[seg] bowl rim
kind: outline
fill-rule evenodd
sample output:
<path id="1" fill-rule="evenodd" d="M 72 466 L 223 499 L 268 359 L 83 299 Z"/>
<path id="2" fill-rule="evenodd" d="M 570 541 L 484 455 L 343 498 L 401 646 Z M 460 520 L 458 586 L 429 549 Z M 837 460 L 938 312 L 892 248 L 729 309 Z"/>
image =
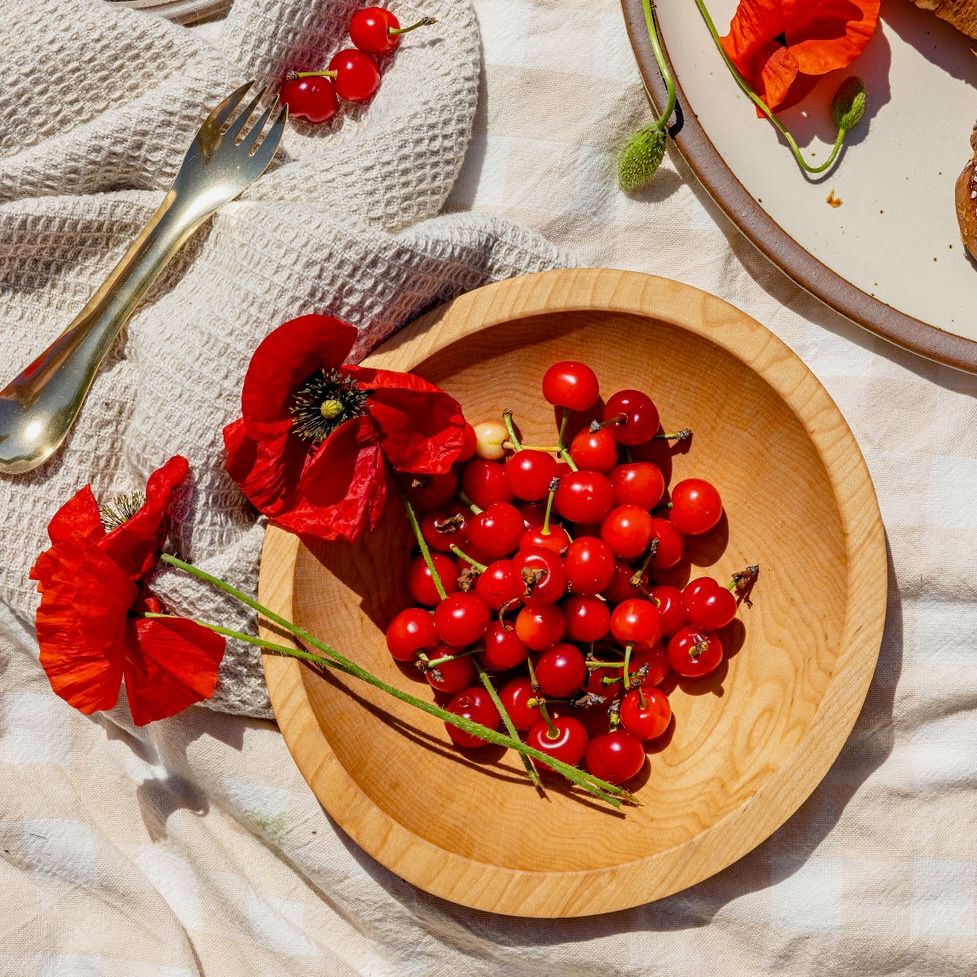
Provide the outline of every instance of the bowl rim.
<path id="1" fill-rule="evenodd" d="M 507 279 L 467 293 L 415 320 L 363 362 L 369 366 L 406 369 L 472 333 L 519 318 L 575 311 L 613 312 L 653 318 L 690 331 L 724 348 L 767 382 L 799 418 L 824 465 L 837 500 L 843 486 L 846 504 L 838 503 L 847 545 L 848 599 L 838 662 L 805 735 L 791 754 L 746 802 L 687 842 L 669 850 L 638 857 L 628 863 L 576 871 L 527 871 L 479 862 L 440 847 L 415 834 L 379 808 L 337 760 L 311 707 L 305 681 L 310 672 L 298 660 L 265 654 L 263 664 L 273 710 L 290 752 L 323 807 L 361 848 L 398 876 L 434 895 L 474 909 L 537 918 L 568 918 L 621 910 L 662 898 L 695 884 L 737 861 L 776 831 L 813 792 L 839 754 L 858 717 L 876 667 L 884 627 L 888 577 L 885 537 L 875 491 L 866 465 L 847 423 L 821 383 L 789 348 L 761 324 L 719 298 L 679 282 L 635 272 L 604 269 L 561 269 Z M 263 546 L 258 598 L 277 613 L 293 612 L 294 571 L 301 544 L 298 538 L 270 525 Z M 280 634 L 262 630 L 263 636 L 281 640 Z M 856 588 L 861 595 L 857 603 L 850 598 Z"/>

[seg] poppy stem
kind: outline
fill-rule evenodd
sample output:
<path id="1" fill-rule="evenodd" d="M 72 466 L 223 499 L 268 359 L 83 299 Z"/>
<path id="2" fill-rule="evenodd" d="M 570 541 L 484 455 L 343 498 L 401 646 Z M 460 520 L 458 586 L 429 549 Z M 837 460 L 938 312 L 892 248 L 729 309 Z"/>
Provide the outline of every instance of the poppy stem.
<path id="1" fill-rule="evenodd" d="M 827 159 L 817 166 L 811 166 L 804 157 L 795 139 L 744 77 L 729 57 L 721 43 L 717 28 L 703 0 L 694 0 L 710 34 L 729 71 L 740 88 L 769 120 L 784 138 L 792 152 L 799 167 L 806 172 L 813 175 L 822 173 L 831 167 L 838 158 L 847 130 L 843 127 L 839 127 L 835 142 Z"/>
<path id="2" fill-rule="evenodd" d="M 271 652 L 340 671 L 366 682 L 398 699 L 486 741 L 510 748 L 550 767 L 593 795 L 615 807 L 624 802 L 635 804 L 639 803 L 630 792 L 584 772 L 521 742 L 390 685 L 341 655 L 326 644 L 224 581 L 169 554 L 162 554 L 161 560 L 211 585 L 255 610 L 265 619 L 282 627 L 304 644 L 310 645 L 325 653 L 320 655 L 203 621 L 195 621 L 198 625 L 221 635 L 238 640 Z M 150 619 L 187 619 L 169 615 L 146 612 L 142 617 Z"/>
<path id="3" fill-rule="evenodd" d="M 448 596 L 432 558 L 429 547 L 422 533 L 412 505 L 408 497 L 397 482 L 401 498 L 410 524 L 422 556 L 430 573 L 438 595 L 443 600 Z"/>
<path id="4" fill-rule="evenodd" d="M 643 9 L 651 46 L 660 73 L 666 88 L 666 105 L 657 122 L 659 128 L 664 129 L 675 108 L 676 102 L 676 91 L 674 79 L 663 51 L 655 22 L 652 0 L 642 0 Z"/>

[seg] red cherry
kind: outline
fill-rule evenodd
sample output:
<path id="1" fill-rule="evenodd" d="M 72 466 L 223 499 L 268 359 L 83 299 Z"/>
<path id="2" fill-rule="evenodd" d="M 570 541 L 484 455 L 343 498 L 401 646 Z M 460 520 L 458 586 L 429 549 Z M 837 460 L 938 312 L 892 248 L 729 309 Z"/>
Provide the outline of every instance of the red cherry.
<path id="1" fill-rule="evenodd" d="M 518 498 L 529 501 L 536 501 L 546 498 L 550 484 L 557 475 L 557 462 L 553 456 L 541 451 L 526 449 L 514 453 L 505 462 L 505 473 L 511 492 Z"/>
<path id="2" fill-rule="evenodd" d="M 586 752 L 586 767 L 595 776 L 616 785 L 622 784 L 636 776 L 643 767 L 645 760 L 645 752 L 640 740 L 625 730 L 616 730 L 597 737 L 591 740 Z"/>
<path id="3" fill-rule="evenodd" d="M 590 671 L 589 677 L 583 688 L 583 692 L 603 697 L 609 701 L 617 696 L 621 686 L 622 669 L 604 668 L 598 668 Z M 604 678 L 614 680 L 605 684 Z"/>
<path id="4" fill-rule="evenodd" d="M 513 497 L 505 473 L 504 467 L 499 463 L 476 458 L 469 462 L 463 470 L 461 481 L 461 490 L 478 507 L 484 509 L 496 502 L 511 502 Z"/>
<path id="5" fill-rule="evenodd" d="M 511 560 L 498 560 L 489 564 L 478 577 L 475 586 L 475 591 L 488 605 L 493 610 L 498 611 L 508 602 L 523 595 L 525 591 L 525 584 L 515 569 Z"/>
<path id="6" fill-rule="evenodd" d="M 631 686 L 658 686 L 668 674 L 670 666 L 666 646 L 661 641 L 653 645 L 636 644 L 630 658 L 629 681 Z M 639 676 L 640 670 L 647 665 L 647 670 L 643 678 Z"/>
<path id="7" fill-rule="evenodd" d="M 400 28 L 399 20 L 391 11 L 380 7 L 367 7 L 356 11 L 350 19 L 349 33 L 352 43 L 361 50 L 373 54 L 382 55 L 391 53 L 400 44 L 400 35 L 390 32 Z"/>
<path id="8" fill-rule="evenodd" d="M 334 85 L 329 77 L 315 75 L 309 77 L 288 79 L 281 84 L 279 91 L 280 102 L 287 106 L 290 118 L 301 118 L 316 124 L 324 123 L 334 115 L 338 108 L 338 102 Z"/>
<path id="9" fill-rule="evenodd" d="M 632 462 L 617 467 L 611 471 L 609 478 L 611 482 L 616 505 L 635 505 L 650 511 L 659 503 L 664 493 L 665 481 L 660 469 L 650 462 Z"/>
<path id="10" fill-rule="evenodd" d="M 517 730 L 524 731 L 528 729 L 542 718 L 537 706 L 529 706 L 528 701 L 537 697 L 538 693 L 533 688 L 530 681 L 527 677 L 520 677 L 511 680 L 499 690 L 498 695 L 505 709 Z"/>
<path id="11" fill-rule="evenodd" d="M 659 427 L 659 413 L 652 400 L 644 393 L 634 390 L 624 390 L 617 393 L 607 400 L 604 410 L 604 422 L 615 421 L 606 428 L 619 443 L 627 445 L 640 445 L 652 439 Z"/>
<path id="12" fill-rule="evenodd" d="M 606 602 L 591 596 L 571 596 L 561 605 L 566 622 L 566 635 L 571 640 L 584 643 L 598 641 L 609 633 L 610 615 Z"/>
<path id="13" fill-rule="evenodd" d="M 513 560 L 514 571 L 524 583 L 528 592 L 523 599 L 526 605 L 534 607 L 554 603 L 565 594 L 567 586 L 567 577 L 562 560 L 551 550 L 543 548 L 520 550 Z"/>
<path id="14" fill-rule="evenodd" d="M 625 559 L 634 559 L 646 551 L 651 538 L 653 519 L 647 511 L 634 505 L 619 505 L 611 511 L 603 521 L 600 532 L 601 536 L 617 557 Z"/>
<path id="15" fill-rule="evenodd" d="M 682 559 L 685 549 L 684 537 L 668 519 L 652 517 L 652 539 L 658 540 L 658 546 L 654 557 L 649 564 L 653 568 L 661 570 L 668 569 L 676 565 Z"/>
<path id="16" fill-rule="evenodd" d="M 433 617 L 430 612 L 422 608 L 408 608 L 397 614 L 388 626 L 386 633 L 386 641 L 388 649 L 395 660 L 408 662 L 414 660 L 418 651 L 434 647 L 438 643 L 438 639 Z"/>
<path id="17" fill-rule="evenodd" d="M 483 636 L 484 648 L 482 659 L 484 666 L 494 671 L 504 671 L 516 667 L 525 661 L 528 653 L 526 647 L 516 634 L 514 629 L 507 627 L 500 622 L 496 621 L 490 623 Z"/>
<path id="18" fill-rule="evenodd" d="M 524 531 L 524 526 L 521 514 L 512 504 L 496 501 L 468 520 L 467 527 L 468 540 L 477 550 L 491 558 L 499 558 L 515 552 Z"/>
<path id="19" fill-rule="evenodd" d="M 609 602 L 616 603 L 632 598 L 640 598 L 644 596 L 641 591 L 630 582 L 636 570 L 622 561 L 616 561 L 611 582 L 602 592 Z"/>
<path id="20" fill-rule="evenodd" d="M 445 708 L 449 711 L 478 723 L 492 730 L 497 730 L 500 720 L 500 716 L 487 691 L 483 688 L 471 687 L 455 695 Z M 448 735 L 458 747 L 473 748 L 484 745 L 486 741 L 445 722 Z"/>
<path id="21" fill-rule="evenodd" d="M 567 408 L 574 411 L 583 411 L 593 406 L 599 395 L 599 384 L 593 369 L 581 363 L 572 361 L 564 361 L 552 365 L 545 373 L 542 383 L 543 396 L 551 405 Z"/>
<path id="22" fill-rule="evenodd" d="M 588 736 L 585 728 L 579 720 L 569 716 L 561 716 L 551 720 L 557 735 L 552 736 L 550 728 L 544 720 L 531 727 L 526 737 L 527 744 L 572 766 L 577 765 L 583 757 L 588 746 Z"/>
<path id="23" fill-rule="evenodd" d="M 737 607 L 734 595 L 726 588 L 722 586 L 712 578 L 702 577 L 689 582 L 682 592 L 682 603 L 689 623 L 694 626 L 713 630 L 723 627 L 731 622 L 736 614 Z"/>
<path id="24" fill-rule="evenodd" d="M 672 669 L 680 675 L 686 677 L 698 677 L 714 671 L 721 663 L 723 656 L 722 644 L 716 635 L 709 631 L 689 626 L 679 631 L 668 642 L 668 657 Z"/>
<path id="25" fill-rule="evenodd" d="M 554 497 L 554 505 L 558 513 L 570 521 L 583 524 L 600 523 L 613 507 L 613 492 L 609 481 L 602 473 L 587 471 L 570 472 L 561 478 L 559 485 Z"/>
<path id="26" fill-rule="evenodd" d="M 566 531 L 559 525 L 551 523 L 549 529 L 549 533 L 544 533 L 541 527 L 534 527 L 526 530 L 520 540 L 519 549 L 546 548 L 561 556 L 570 544 L 570 538 Z"/>
<path id="27" fill-rule="evenodd" d="M 650 644 L 657 642 L 661 635 L 661 619 L 657 608 L 650 600 L 630 599 L 619 604 L 612 613 L 610 625 L 612 636 L 621 644 L 645 643 Z"/>
<path id="28" fill-rule="evenodd" d="M 441 640 L 447 644 L 459 647 L 464 647 L 477 641 L 484 633 L 492 616 L 488 604 L 475 592 L 456 592 L 449 595 L 436 606 L 434 616 L 435 625 Z"/>
<path id="29" fill-rule="evenodd" d="M 573 541 L 568 548 L 564 566 L 570 590 L 574 593 L 584 595 L 593 595 L 601 592 L 608 587 L 613 579 L 615 570 L 615 560 L 612 551 L 602 540 L 593 537 L 583 536 Z"/>
<path id="30" fill-rule="evenodd" d="M 625 695 L 620 706 L 620 720 L 626 730 L 643 740 L 653 739 L 665 733 L 671 718 L 671 710 L 667 696 L 657 688 L 650 687 L 640 690 L 632 690 Z"/>
<path id="31" fill-rule="evenodd" d="M 431 512 L 447 506 L 454 498 L 458 491 L 458 475 L 452 470 L 444 474 L 425 476 L 417 475 L 411 476 L 404 487 L 405 493 L 415 510 L 422 512 Z"/>
<path id="32" fill-rule="evenodd" d="M 477 680 L 477 671 L 470 655 L 464 655 L 439 664 L 433 669 L 425 670 L 424 675 L 428 682 L 435 690 L 451 694 L 459 692 Z M 447 655 L 458 655 L 461 649 L 441 643 L 427 656 L 432 660 Z"/>
<path id="33" fill-rule="evenodd" d="M 715 527 L 722 515 L 723 507 L 719 493 L 711 483 L 701 479 L 686 479 L 676 484 L 671 490 L 672 507 L 669 514 L 670 520 L 681 533 L 688 535 L 698 535 L 706 532 Z"/>
<path id="34" fill-rule="evenodd" d="M 435 607 L 441 600 L 430 572 L 423 558 L 418 556 L 410 564 L 407 574 L 407 587 L 412 599 L 417 603 Z M 451 593 L 457 590 L 457 575 L 454 561 L 442 554 L 436 553 L 431 555 L 432 562 L 447 593 Z"/>
<path id="35" fill-rule="evenodd" d="M 682 591 L 673 586 L 661 585 L 650 589 L 649 594 L 657 602 L 662 624 L 662 635 L 669 638 L 689 623 L 685 614 Z"/>
<path id="36" fill-rule="evenodd" d="M 570 447 L 570 455 L 579 468 L 604 473 L 610 472 L 618 462 L 618 446 L 613 436 L 605 429 L 594 432 L 585 429 L 575 436 Z"/>
<path id="37" fill-rule="evenodd" d="M 541 691 L 547 696 L 557 698 L 566 698 L 579 691 L 588 679 L 588 672 L 584 656 L 575 645 L 564 643 L 554 646 L 540 655 L 534 666 L 536 680 Z"/>
<path id="38" fill-rule="evenodd" d="M 440 552 L 450 552 L 451 545 L 457 545 L 464 550 L 466 539 L 466 526 L 467 518 L 465 512 L 457 508 L 453 510 L 444 510 L 426 515 L 421 519 L 420 524 L 422 534 L 429 547 Z"/>
<path id="39" fill-rule="evenodd" d="M 474 455 L 477 443 L 477 438 L 473 426 L 466 421 L 464 430 L 462 447 L 455 463 L 463 463 L 467 461 Z"/>
<path id="40" fill-rule="evenodd" d="M 530 650 L 540 652 L 544 651 L 559 643 L 565 632 L 565 622 L 562 612 L 552 604 L 531 607 L 524 607 L 516 617 L 515 626 L 517 635 Z"/>
<path id="41" fill-rule="evenodd" d="M 367 101 L 374 95 L 380 85 L 380 74 L 374 59 L 368 54 L 354 48 L 338 51 L 328 63 L 328 70 L 336 72 L 335 81 L 336 91 L 340 98 L 355 103 Z"/>

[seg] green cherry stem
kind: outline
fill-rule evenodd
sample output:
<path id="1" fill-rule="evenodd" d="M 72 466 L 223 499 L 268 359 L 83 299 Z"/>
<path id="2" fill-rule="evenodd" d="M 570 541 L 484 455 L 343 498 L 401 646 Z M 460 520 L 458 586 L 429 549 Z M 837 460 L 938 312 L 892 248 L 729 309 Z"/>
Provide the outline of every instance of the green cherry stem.
<path id="1" fill-rule="evenodd" d="M 398 483 L 398 487 L 404 508 L 422 556 L 427 566 L 439 597 L 443 599 L 447 598 L 447 593 L 434 564 L 428 545 L 422 533 L 412 505 L 406 494 Z"/>
<path id="2" fill-rule="evenodd" d="M 429 670 L 435 668 L 440 665 L 458 659 L 475 655 L 483 649 L 473 649 L 466 651 L 457 653 L 457 654 L 446 655 L 433 659 L 429 659 L 424 662 L 425 670 Z"/>
<path id="3" fill-rule="evenodd" d="M 674 433 L 663 433 L 654 435 L 654 439 L 665 440 L 674 440 L 679 442 L 688 440 L 692 437 L 692 433 L 691 429 L 686 427 Z"/>
<path id="4" fill-rule="evenodd" d="M 509 440 L 516 452 L 523 450 L 523 447 L 517 434 L 513 422 L 513 413 L 511 408 L 506 408 L 503 412 L 503 422 L 507 432 Z"/>
<path id="5" fill-rule="evenodd" d="M 840 126 L 832 149 L 827 159 L 818 166 L 811 166 L 804 157 L 796 141 L 789 131 L 780 121 L 773 112 L 752 88 L 730 59 L 721 43 L 718 31 L 706 6 L 704 0 L 694 0 L 710 34 L 729 71 L 740 88 L 770 121 L 784 138 L 792 152 L 799 167 L 806 172 L 813 175 L 822 173 L 831 167 L 837 158 L 848 130 Z"/>
<path id="6" fill-rule="evenodd" d="M 493 682 L 480 660 L 476 658 L 475 663 L 481 681 L 493 702 L 510 737 L 516 741 L 523 742 L 497 692 Z M 542 782 L 531 758 L 520 752 L 520 757 L 525 768 L 530 781 L 542 795 L 543 792 Z"/>
<path id="7" fill-rule="evenodd" d="M 552 531 L 550 524 L 552 514 L 552 510 L 556 491 L 559 486 L 559 478 L 554 478 L 549 486 L 543 524 L 541 530 L 541 535 L 551 535 Z"/>
<path id="8" fill-rule="evenodd" d="M 460 547 L 455 544 L 450 544 L 450 551 L 473 567 L 477 572 L 482 573 L 487 569 L 486 565 L 480 562 L 463 551 Z"/>
<path id="9" fill-rule="evenodd" d="M 627 643 L 625 647 L 623 670 L 623 683 L 625 690 L 630 689 L 631 685 L 630 680 L 630 661 L 633 648 L 633 643 Z"/>
<path id="10" fill-rule="evenodd" d="M 463 492 L 459 492 L 459 497 L 463 504 L 467 506 L 473 514 L 477 515 L 483 511 L 482 508 L 477 505 Z"/>
<path id="11" fill-rule="evenodd" d="M 399 36 L 408 33 L 421 27 L 434 25 L 438 22 L 435 17 L 425 16 L 416 22 L 406 27 L 394 28 L 388 26 L 387 30 L 388 36 Z"/>
<path id="12" fill-rule="evenodd" d="M 338 72 L 334 70 L 322 70 L 318 71 L 293 72 L 289 76 L 298 79 L 310 77 L 326 77 L 334 79 L 338 76 Z"/>

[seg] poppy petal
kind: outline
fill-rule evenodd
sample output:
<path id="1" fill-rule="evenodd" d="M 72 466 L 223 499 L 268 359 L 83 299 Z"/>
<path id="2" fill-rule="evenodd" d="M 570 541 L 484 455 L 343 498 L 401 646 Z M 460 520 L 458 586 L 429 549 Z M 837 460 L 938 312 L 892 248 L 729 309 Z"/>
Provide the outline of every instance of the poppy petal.
<path id="1" fill-rule="evenodd" d="M 776 42 L 772 42 L 758 53 L 756 61 L 761 66 L 754 85 L 756 91 L 770 109 L 774 109 L 784 101 L 791 87 L 798 75 L 798 67 L 791 50 Z"/>
<path id="2" fill-rule="evenodd" d="M 270 333 L 257 347 L 247 370 L 242 389 L 242 412 L 246 429 L 251 438 L 278 437 L 292 426 L 288 408 L 296 389 L 317 370 L 340 367 L 357 338 L 357 329 L 350 324 L 330 316 L 310 314 L 287 321 Z"/>
<path id="3" fill-rule="evenodd" d="M 753 58 L 759 51 L 784 32 L 786 25 L 786 18 L 783 0 L 741 0 L 731 21 L 728 34 L 720 39 L 723 48 L 744 77 L 752 81 Z"/>
<path id="4" fill-rule="evenodd" d="M 822 0 L 818 3 L 801 3 L 796 0 L 791 4 L 784 4 L 795 9 L 785 35 L 801 74 L 820 75 L 849 65 L 864 51 L 876 28 L 879 15 L 879 0 Z"/>
<path id="5" fill-rule="evenodd" d="M 367 411 L 381 432 L 380 444 L 385 456 L 395 470 L 417 474 L 444 474 L 461 454 L 465 438 L 466 423 L 459 403 L 435 385 L 411 374 L 346 366 L 344 370 L 356 378 L 362 387 L 370 391 L 366 404 Z"/>
<path id="6" fill-rule="evenodd" d="M 291 508 L 309 452 L 309 446 L 288 433 L 269 439 L 253 440 L 247 433 L 243 419 L 239 419 L 224 428 L 224 440 L 227 453 L 226 466 L 228 472 L 241 488 L 248 500 L 263 514 L 274 517 Z"/>
<path id="7" fill-rule="evenodd" d="M 172 619 L 141 619 L 129 621 L 129 644 L 123 667 L 128 703 L 134 722 L 138 726 L 173 715 L 213 694 L 225 648 L 225 638 L 191 620 L 176 618 Z"/>
<path id="8" fill-rule="evenodd" d="M 352 543 L 366 531 L 375 528 L 386 501 L 386 470 L 376 431 L 369 417 L 364 416 L 349 421 L 339 427 L 323 442 L 312 456 L 302 475 L 293 506 L 273 517 L 274 523 L 293 533 L 329 540 L 343 539 Z"/>
<path id="9" fill-rule="evenodd" d="M 90 485 L 86 485 L 67 501 L 52 518 L 48 526 L 48 534 L 52 543 L 58 543 L 70 538 L 97 541 L 106 535 L 101 519 L 99 507 Z"/>
<path id="10" fill-rule="evenodd" d="M 50 548 L 39 556 L 29 576 L 37 581 L 42 597 L 36 615 L 36 629 L 41 664 L 55 693 L 85 714 L 111 708 L 117 700 L 126 652 L 125 636 L 127 612 L 138 595 L 137 587 L 113 560 L 92 543 L 70 539 Z"/>
<path id="11" fill-rule="evenodd" d="M 168 510 L 176 491 L 185 480 L 189 472 L 189 464 L 186 458 L 178 455 L 168 460 L 163 466 L 152 473 L 147 481 L 145 502 L 133 516 L 107 534 L 100 544 L 102 550 L 134 579 L 152 570 L 169 530 Z"/>

